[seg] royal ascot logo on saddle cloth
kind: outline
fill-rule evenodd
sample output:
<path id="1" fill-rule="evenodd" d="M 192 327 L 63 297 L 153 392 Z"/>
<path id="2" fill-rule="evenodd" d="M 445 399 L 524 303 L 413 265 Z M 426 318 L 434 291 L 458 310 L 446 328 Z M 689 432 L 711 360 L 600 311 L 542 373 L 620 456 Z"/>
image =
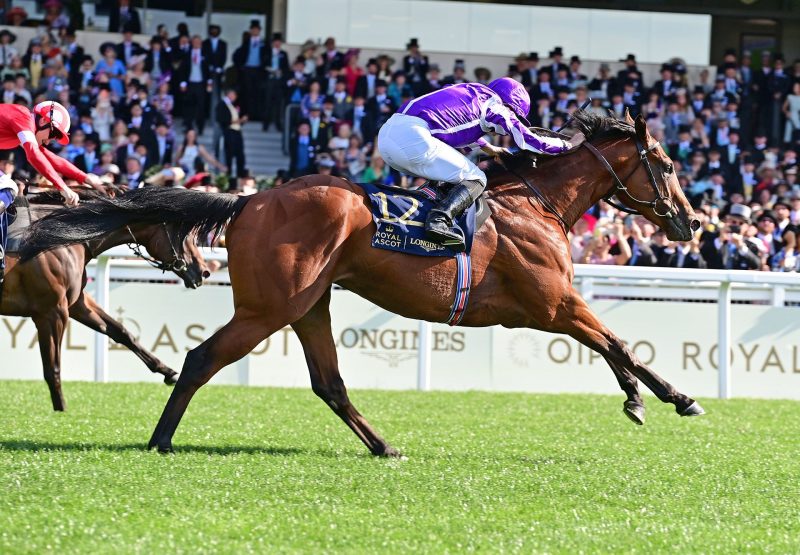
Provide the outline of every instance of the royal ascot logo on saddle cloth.
<path id="1" fill-rule="evenodd" d="M 373 218 L 377 228 L 372 241 L 372 247 L 423 256 L 455 257 L 458 252 L 426 238 L 424 225 L 428 212 L 439 199 L 438 191 L 428 186 L 415 190 L 408 190 L 396 187 L 368 184 L 360 184 L 370 198 Z M 456 226 L 465 237 L 466 253 L 470 252 L 475 228 L 476 210 L 474 204 L 457 220 Z"/>
<path id="2" fill-rule="evenodd" d="M 457 252 L 447 247 L 426 239 L 424 224 L 428 212 L 439 199 L 438 191 L 427 185 L 415 190 L 406 190 L 401 188 L 369 184 L 360 184 L 371 200 L 372 215 L 377 229 L 373 237 L 372 246 L 376 248 L 423 256 L 453 257 L 456 261 L 456 290 L 450 314 L 446 322 L 452 326 L 459 325 L 467 308 L 471 284 L 471 259 L 470 254 L 476 223 L 476 209 L 473 204 L 455 224 L 464 237 L 466 248 L 464 252 Z"/>

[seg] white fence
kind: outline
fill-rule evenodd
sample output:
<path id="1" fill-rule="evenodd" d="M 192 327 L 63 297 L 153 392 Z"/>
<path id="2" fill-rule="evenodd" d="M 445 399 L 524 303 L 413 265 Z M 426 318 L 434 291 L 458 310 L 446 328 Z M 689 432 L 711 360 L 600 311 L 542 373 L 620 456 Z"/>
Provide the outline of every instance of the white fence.
<path id="1" fill-rule="evenodd" d="M 800 295 L 800 277 L 794 274 L 577 265 L 576 285 L 605 323 L 628 342 L 639 357 L 682 390 L 693 395 L 731 397 L 735 391 L 737 396 L 800 398 L 800 326 L 796 325 Z M 344 378 L 354 387 L 569 392 L 615 392 L 616 384 L 602 359 L 567 337 L 526 330 L 456 328 L 408 320 L 388 313 L 346 291 L 335 291 L 332 307 L 334 327 Z M 217 271 L 200 291 L 186 291 L 170 273 L 165 275 L 134 259 L 126 247 L 111 250 L 88 267 L 98 301 L 108 312 L 123 319 L 148 348 L 178 369 L 186 352 L 232 315 L 231 294 L 226 270 Z M 302 350 L 288 327 L 263 344 L 254 353 L 214 379 L 219 383 L 302 386 L 308 384 Z M 110 345 L 106 337 L 75 326 L 66 341 L 64 379 L 138 380 L 147 378 L 134 358 Z M 0 369 L 0 378 L 31 377 L 30 370 L 38 367 L 38 353 L 23 321 L 3 318 L 5 326 L 0 326 L 0 351 L 10 354 L 12 364 Z M 205 258 L 226 261 L 225 249 L 204 252 Z M 2 337 L 3 327 L 8 331 L 8 342 Z M 70 374 L 72 366 L 83 370 Z"/>

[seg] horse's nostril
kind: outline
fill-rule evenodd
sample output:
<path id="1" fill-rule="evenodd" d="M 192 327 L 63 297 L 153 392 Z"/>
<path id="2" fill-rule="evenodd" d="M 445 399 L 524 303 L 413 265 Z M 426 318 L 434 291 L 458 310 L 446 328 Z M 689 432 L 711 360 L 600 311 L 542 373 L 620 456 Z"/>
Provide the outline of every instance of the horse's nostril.
<path id="1" fill-rule="evenodd" d="M 203 279 L 207 279 L 209 278 L 211 274 L 210 271 L 206 270 L 202 272 L 202 275 Z"/>
<path id="2" fill-rule="evenodd" d="M 701 222 L 697 219 L 693 219 L 690 223 L 690 227 L 692 231 L 697 231 L 701 226 Z"/>

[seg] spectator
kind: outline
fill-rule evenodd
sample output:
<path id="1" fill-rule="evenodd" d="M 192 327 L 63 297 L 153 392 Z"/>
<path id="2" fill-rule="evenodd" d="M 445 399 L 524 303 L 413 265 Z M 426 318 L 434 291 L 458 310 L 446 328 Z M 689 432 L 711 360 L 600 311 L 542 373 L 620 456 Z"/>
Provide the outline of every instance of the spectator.
<path id="1" fill-rule="evenodd" d="M 340 173 L 353 181 L 358 181 L 362 178 L 362 174 L 366 168 L 367 162 L 367 154 L 368 148 L 362 146 L 360 138 L 356 135 L 352 134 L 349 139 L 347 149 L 344 153 L 340 165 Z"/>
<path id="2" fill-rule="evenodd" d="M 445 77 L 443 81 L 443 85 L 451 85 L 465 83 L 466 81 L 465 75 L 466 73 L 466 69 L 465 64 L 463 59 L 456 59 L 454 65 L 453 74 Z"/>
<path id="3" fill-rule="evenodd" d="M 317 76 L 321 79 L 327 77 L 331 70 L 337 71 L 344 67 L 345 64 L 344 55 L 337 50 L 335 40 L 333 37 L 328 37 L 325 42 L 324 45 L 325 50 L 321 56 L 317 68 L 318 74 Z"/>
<path id="4" fill-rule="evenodd" d="M 319 149 L 319 145 L 311 138 L 311 124 L 306 120 L 299 122 L 296 136 L 292 142 L 290 149 L 290 161 L 289 174 L 292 178 L 310 174 L 314 166 L 314 159 Z"/>
<path id="5" fill-rule="evenodd" d="M 236 163 L 236 175 L 243 178 L 246 174 L 244 144 L 240 126 L 248 120 L 248 115 L 240 115 L 239 109 L 236 105 L 237 95 L 235 89 L 228 89 L 225 94 L 222 101 L 217 104 L 216 118 L 223 132 L 224 143 L 225 161 L 228 170 L 232 175 L 234 162 Z"/>
<path id="6" fill-rule="evenodd" d="M 303 67 L 302 70 L 304 74 L 311 75 L 317 75 L 317 62 L 318 58 L 316 55 L 317 45 L 313 40 L 309 39 L 300 47 L 300 56 L 298 56 L 297 60 L 302 62 Z"/>
<path id="7" fill-rule="evenodd" d="M 624 265 L 630 260 L 631 256 L 630 247 L 627 241 L 623 237 L 623 223 L 612 224 L 614 225 L 602 226 L 596 226 L 595 231 L 591 238 L 587 241 L 579 261 L 582 263 L 612 265 Z M 612 246 L 617 246 L 618 254 L 611 254 Z"/>
<path id="8" fill-rule="evenodd" d="M 347 94 L 354 96 L 364 96 L 362 95 L 356 95 L 356 85 L 360 77 L 364 75 L 364 71 L 358 65 L 358 55 L 360 51 L 356 48 L 351 48 L 344 56 L 344 69 L 342 70 L 347 86 Z"/>
<path id="9" fill-rule="evenodd" d="M 209 97 L 213 84 L 209 61 L 205 58 L 202 52 L 202 38 L 196 34 L 191 40 L 191 49 L 185 63 L 181 67 L 181 72 L 176 75 L 180 82 L 181 91 L 184 92 L 184 129 L 198 129 L 199 135 L 203 133 Z"/>
<path id="10" fill-rule="evenodd" d="M 301 110 L 303 117 L 308 118 L 312 106 L 317 105 L 321 105 L 323 98 L 319 81 L 312 81 L 309 86 L 308 93 L 304 95 L 300 102 L 301 106 Z"/>
<path id="11" fill-rule="evenodd" d="M 338 77 L 336 83 L 334 92 L 330 99 L 333 101 L 333 115 L 338 119 L 348 119 L 348 113 L 353 109 L 353 97 L 347 94 L 345 79 L 344 77 Z"/>
<path id="12" fill-rule="evenodd" d="M 391 66 L 395 63 L 395 59 L 390 56 L 386 54 L 381 54 L 377 57 L 378 67 L 378 78 L 388 81 L 391 77 L 393 73 Z"/>
<path id="13" fill-rule="evenodd" d="M 415 96 L 411 86 L 407 83 L 405 73 L 402 71 L 396 71 L 393 76 L 392 83 L 389 85 L 387 93 L 394 103 L 396 107 L 398 107 Z M 486 68 L 477 68 L 481 70 Z"/>
<path id="14" fill-rule="evenodd" d="M 129 156 L 126 160 L 126 171 L 123 177 L 123 183 L 131 190 L 140 188 L 143 184 L 143 179 L 142 166 L 140 158 L 136 156 Z"/>
<path id="15" fill-rule="evenodd" d="M 83 151 L 74 159 L 74 163 L 77 168 L 86 173 L 94 173 L 100 164 L 99 154 L 97 150 L 97 139 L 96 135 L 87 135 L 85 139 Z"/>
<path id="16" fill-rule="evenodd" d="M 261 38 L 261 26 L 258 18 L 250 21 L 249 33 L 245 36 L 242 44 L 234 54 L 234 63 L 239 71 L 240 87 L 242 94 L 242 113 L 252 119 L 260 119 L 263 112 L 261 104 L 261 85 L 264 79 L 269 56 Z"/>
<path id="17" fill-rule="evenodd" d="M 377 184 L 390 185 L 394 184 L 390 169 L 385 163 L 382 157 L 376 152 L 372 157 L 369 165 L 364 172 L 362 178 L 365 182 Z"/>
<path id="18" fill-rule="evenodd" d="M 64 12 L 62 4 L 60 0 L 46 0 L 43 5 L 45 12 L 44 19 L 44 23 L 49 29 L 58 30 L 69 27 L 70 23 L 69 16 Z"/>
<path id="19" fill-rule="evenodd" d="M 424 94 L 426 77 L 430 67 L 428 57 L 422 54 L 420 51 L 419 43 L 417 38 L 411 38 L 406 45 L 407 54 L 403 57 L 403 69 L 413 90 L 416 95 Z M 387 79 L 384 75 L 383 80 Z"/>
<path id="20" fill-rule="evenodd" d="M 328 145 L 333 135 L 333 126 L 331 122 L 323 119 L 322 108 L 318 103 L 310 107 L 308 120 L 310 128 L 310 136 L 313 142 L 318 146 L 320 150 L 327 150 Z"/>
<path id="21" fill-rule="evenodd" d="M 209 71 L 214 82 L 217 87 L 221 86 L 224 73 L 225 64 L 227 63 L 227 42 L 220 38 L 221 30 L 221 26 L 212 23 L 208 28 L 208 33 L 209 37 L 202 42 L 202 51 L 204 59 L 208 61 Z"/>
<path id="22" fill-rule="evenodd" d="M 784 236 L 784 242 L 781 248 L 772 259 L 771 271 L 780 272 L 796 272 L 800 271 L 800 257 L 797 256 L 796 246 L 796 233 L 793 231 L 788 231 Z"/>
<path id="23" fill-rule="evenodd" d="M 150 39 L 150 49 L 146 54 L 143 69 L 149 74 L 151 86 L 151 91 L 154 92 L 160 85 L 163 82 L 170 78 L 172 70 L 170 57 L 163 49 L 162 38 L 155 36 Z"/>
<path id="24" fill-rule="evenodd" d="M 741 204 L 733 204 L 728 214 L 724 218 L 724 223 L 719 231 L 705 231 L 701 237 L 700 253 L 711 269 L 744 269 L 756 270 L 762 267 L 758 246 L 749 239 L 751 209 Z"/>
<path id="25" fill-rule="evenodd" d="M 366 68 L 366 73 L 357 78 L 355 88 L 355 96 L 361 96 L 367 98 L 375 97 L 375 86 L 378 80 L 378 64 L 376 58 L 370 58 L 367 63 Z"/>
<path id="26" fill-rule="evenodd" d="M 39 87 L 44 68 L 45 60 L 43 54 L 42 39 L 37 37 L 30 41 L 28 52 L 23 56 L 22 63 L 28 71 L 30 78 L 30 87 L 35 90 Z"/>
<path id="27" fill-rule="evenodd" d="M 380 80 L 376 82 L 375 92 L 375 96 L 369 99 L 365 106 L 365 116 L 362 125 L 362 130 L 365 142 L 372 143 L 379 129 L 398 108 L 387 92 L 388 87 L 385 81 Z"/>
<path id="28" fill-rule="evenodd" d="M 16 57 L 18 57 L 18 50 L 12 45 L 16 40 L 17 36 L 7 29 L 0 30 L 0 70 L 11 64 L 11 61 Z"/>
<path id="29" fill-rule="evenodd" d="M 272 37 L 270 56 L 267 64 L 266 97 L 266 107 L 262 130 L 267 131 L 270 124 L 274 123 L 278 131 L 282 131 L 284 88 L 290 72 L 288 57 L 287 53 L 282 49 L 282 33 L 274 33 Z"/>
<path id="30" fill-rule="evenodd" d="M 138 61 L 140 55 L 144 54 L 144 50 L 141 45 L 133 40 L 133 32 L 132 28 L 130 25 L 123 27 L 123 41 L 116 45 L 116 58 L 127 67 L 131 67 L 131 62 L 135 57 Z"/>
<path id="31" fill-rule="evenodd" d="M 130 5 L 130 0 L 118 0 L 110 11 L 109 20 L 108 31 L 115 33 L 120 32 L 127 26 L 134 34 L 141 34 L 141 24 L 139 14 L 135 7 Z"/>
<path id="32" fill-rule="evenodd" d="M 105 43 L 100 46 L 100 52 L 103 58 L 99 60 L 95 68 L 95 73 L 102 73 L 106 74 L 113 95 L 117 98 L 123 97 L 124 93 L 123 79 L 126 73 L 125 65 L 117 58 L 116 49 L 112 43 Z"/>
<path id="33" fill-rule="evenodd" d="M 189 129 L 185 134 L 184 140 L 177 154 L 177 164 L 185 171 L 188 176 L 193 176 L 198 166 L 209 165 L 223 173 L 227 173 L 228 168 L 217 160 L 203 145 L 197 142 L 197 132 L 193 129 Z M 241 166 L 244 167 L 244 162 Z"/>

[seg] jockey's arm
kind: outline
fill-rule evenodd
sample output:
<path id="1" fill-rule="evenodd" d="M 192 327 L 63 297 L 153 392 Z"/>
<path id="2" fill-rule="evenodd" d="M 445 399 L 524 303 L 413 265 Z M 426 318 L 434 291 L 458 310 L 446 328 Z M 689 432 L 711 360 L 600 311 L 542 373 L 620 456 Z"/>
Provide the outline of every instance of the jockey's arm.
<path id="1" fill-rule="evenodd" d="M 31 131 L 20 133 L 20 140 L 26 155 L 27 160 L 36 170 L 56 187 L 64 198 L 68 206 L 73 206 L 77 205 L 79 200 L 77 194 L 67 187 L 62 178 L 54 167 L 51 157 L 57 159 L 55 163 L 58 167 L 63 168 L 69 166 L 64 173 L 69 177 L 76 179 L 81 183 L 86 180 L 86 175 L 75 168 L 67 161 L 59 157 L 46 149 L 40 148 L 36 142 L 35 136 Z M 60 164 L 58 160 L 67 165 Z"/>
<path id="2" fill-rule="evenodd" d="M 489 107 L 486 111 L 485 121 L 490 130 L 501 135 L 510 135 L 519 149 L 537 153 L 558 154 L 570 149 L 570 144 L 562 139 L 537 135 L 532 132 L 506 107 L 498 103 Z"/>

